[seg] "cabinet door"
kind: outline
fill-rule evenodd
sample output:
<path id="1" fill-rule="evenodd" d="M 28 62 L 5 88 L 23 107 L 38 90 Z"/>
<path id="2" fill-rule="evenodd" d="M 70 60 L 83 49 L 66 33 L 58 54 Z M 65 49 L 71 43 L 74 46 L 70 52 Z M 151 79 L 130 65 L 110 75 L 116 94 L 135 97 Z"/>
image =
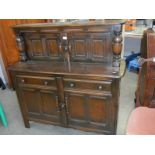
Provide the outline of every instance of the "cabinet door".
<path id="1" fill-rule="evenodd" d="M 28 54 L 31 59 L 51 59 L 56 60 L 61 58 L 60 48 L 60 42 L 59 35 L 58 33 L 46 34 L 40 34 L 32 33 L 30 34 L 29 33 L 25 34 L 25 35 Z"/>
<path id="2" fill-rule="evenodd" d="M 67 93 L 65 99 L 66 97 L 66 102 L 68 121 L 68 126 L 78 128 L 84 128 L 85 130 L 92 131 L 101 132 L 109 134 L 113 132 L 110 131 L 113 131 L 112 125 L 113 123 L 111 120 L 111 114 L 112 116 L 111 109 L 111 100 L 107 97 L 97 96 L 80 94 L 72 93 Z"/>
<path id="3" fill-rule="evenodd" d="M 52 122 L 58 124 L 60 123 L 59 118 L 59 112 L 58 101 L 58 97 L 54 91 L 50 90 L 43 90 L 32 88 L 27 88 L 23 87 L 19 90 L 21 90 L 22 98 L 22 102 L 24 105 L 24 107 L 28 116 L 30 119 L 31 120 L 35 120 L 47 122 Z"/>
<path id="4" fill-rule="evenodd" d="M 82 61 L 105 62 L 111 62 L 112 60 L 112 52 L 111 43 L 112 45 L 111 34 L 108 32 L 100 32 L 102 33 L 92 32 L 87 33 L 79 32 L 69 33 L 69 47 L 71 55 L 71 59 L 74 61 L 78 60 Z"/>

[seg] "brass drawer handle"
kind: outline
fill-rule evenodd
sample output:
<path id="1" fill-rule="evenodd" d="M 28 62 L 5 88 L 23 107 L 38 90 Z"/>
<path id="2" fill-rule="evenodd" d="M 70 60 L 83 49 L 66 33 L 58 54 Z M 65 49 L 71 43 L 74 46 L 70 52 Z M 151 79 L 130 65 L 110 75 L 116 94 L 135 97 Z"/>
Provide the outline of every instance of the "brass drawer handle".
<path id="1" fill-rule="evenodd" d="M 44 81 L 44 85 L 48 85 L 48 82 L 46 81 Z"/>
<path id="2" fill-rule="evenodd" d="M 102 90 L 103 88 L 102 84 L 101 86 L 100 84 L 98 87 L 98 90 Z"/>
<path id="3" fill-rule="evenodd" d="M 75 87 L 75 84 L 74 83 L 70 83 L 70 87 L 73 87 L 71 88 Z"/>

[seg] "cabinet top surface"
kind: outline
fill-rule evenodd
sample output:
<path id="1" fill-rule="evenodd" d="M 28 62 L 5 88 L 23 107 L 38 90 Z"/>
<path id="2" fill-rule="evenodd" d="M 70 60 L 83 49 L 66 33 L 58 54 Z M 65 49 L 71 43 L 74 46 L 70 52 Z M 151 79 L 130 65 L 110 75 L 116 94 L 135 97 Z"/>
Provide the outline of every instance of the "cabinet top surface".
<path id="1" fill-rule="evenodd" d="M 12 28 L 16 28 L 14 29 L 18 28 L 43 28 L 58 27 L 70 27 L 85 26 L 98 26 L 111 25 L 124 24 L 125 22 L 125 20 L 99 20 L 95 21 L 78 21 L 68 22 L 64 22 L 48 23 L 43 23 L 27 24 L 23 24 L 17 25 Z"/>
<path id="2" fill-rule="evenodd" d="M 95 77 L 112 78 L 120 78 L 124 75 L 125 69 L 125 63 L 122 59 L 120 66 L 120 68 L 116 68 L 111 66 L 109 66 L 106 64 L 95 64 L 85 63 L 73 62 L 72 61 L 70 71 L 67 65 L 62 62 L 56 62 L 38 61 L 28 61 L 23 63 L 21 62 L 18 63 L 9 67 L 8 69 L 12 71 L 24 72 L 35 73 L 53 74 L 60 75 L 74 75 Z"/>

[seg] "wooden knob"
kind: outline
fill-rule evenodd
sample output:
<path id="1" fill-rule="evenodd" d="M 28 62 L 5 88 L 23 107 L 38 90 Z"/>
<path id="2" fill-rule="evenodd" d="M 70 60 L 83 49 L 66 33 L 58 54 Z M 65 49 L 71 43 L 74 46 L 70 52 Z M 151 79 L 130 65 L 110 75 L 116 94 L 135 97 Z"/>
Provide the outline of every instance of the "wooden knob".
<path id="1" fill-rule="evenodd" d="M 45 80 L 44 85 L 47 85 L 49 83 L 46 81 Z"/>
<path id="2" fill-rule="evenodd" d="M 25 80 L 23 79 L 20 81 L 23 83 L 25 83 Z"/>
<path id="3" fill-rule="evenodd" d="M 99 85 L 98 88 L 100 90 L 102 90 L 103 86 L 102 88 L 102 85 Z"/>
<path id="4" fill-rule="evenodd" d="M 74 83 L 70 83 L 70 87 L 74 87 L 76 85 Z"/>

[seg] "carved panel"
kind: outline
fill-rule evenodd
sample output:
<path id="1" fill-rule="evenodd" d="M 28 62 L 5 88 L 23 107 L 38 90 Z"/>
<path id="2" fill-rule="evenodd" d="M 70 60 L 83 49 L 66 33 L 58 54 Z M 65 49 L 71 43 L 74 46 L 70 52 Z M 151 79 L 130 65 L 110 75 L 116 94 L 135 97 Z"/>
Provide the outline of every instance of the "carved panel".
<path id="1" fill-rule="evenodd" d="M 46 50 L 45 47 L 45 40 L 43 36 L 42 38 L 39 34 L 35 34 L 36 33 L 32 34 L 27 34 L 25 38 L 26 38 L 26 42 L 28 54 L 29 57 L 33 59 L 34 58 L 43 57 L 47 56 Z"/>
<path id="2" fill-rule="evenodd" d="M 57 111 L 59 111 L 58 106 L 58 98 L 54 92 L 45 90 L 41 90 L 40 92 L 42 101 L 41 103 L 41 107 L 43 115 L 46 115 L 52 117 L 50 116 L 54 117 L 57 117 Z"/>
<path id="3" fill-rule="evenodd" d="M 107 105 L 103 98 L 95 97 L 93 97 L 93 96 L 89 98 L 89 104 L 90 102 L 89 107 L 90 121 L 93 122 L 100 122 L 98 123 L 106 122 L 107 112 L 106 113 L 107 109 Z"/>
<path id="4" fill-rule="evenodd" d="M 90 127 L 93 128 L 99 129 L 103 129 L 107 130 L 110 126 L 111 120 L 111 106 L 112 106 L 109 101 L 107 97 L 91 96 L 90 95 L 88 99 L 89 107 L 88 105 L 89 110 L 88 110 L 89 115 L 89 119 Z"/>
<path id="5" fill-rule="evenodd" d="M 26 112 L 27 113 L 29 117 L 41 120 L 45 120 L 60 124 L 60 117 L 59 113 L 60 111 L 58 103 L 58 97 L 55 92 L 55 91 L 50 90 L 38 89 L 37 87 L 33 86 L 33 88 L 31 88 L 28 86 L 20 86 L 21 93 L 22 97 L 22 103 L 25 108 Z"/>
<path id="6" fill-rule="evenodd" d="M 51 39 L 47 39 L 46 41 L 46 45 L 48 53 L 49 56 L 54 57 L 58 57 L 59 55 L 58 51 L 59 51 L 58 43 L 57 40 Z"/>
<path id="7" fill-rule="evenodd" d="M 111 109 L 112 105 L 109 99 L 109 97 L 89 95 L 85 94 L 67 93 L 67 102 L 68 120 L 69 126 L 73 126 L 78 128 L 79 126 L 85 128 L 85 127 L 89 127 L 90 129 L 95 130 L 93 129 L 101 130 L 108 133 L 108 130 L 111 128 L 113 131 L 112 127 L 113 121 L 112 123 L 111 116 L 112 114 Z"/>
<path id="8" fill-rule="evenodd" d="M 33 114 L 36 115 L 40 114 L 41 111 L 40 106 L 40 96 L 36 89 L 32 88 L 21 88 L 22 97 L 23 101 L 24 106 L 25 104 L 26 110 L 29 114 Z"/>
<path id="9" fill-rule="evenodd" d="M 92 33 L 91 36 L 90 44 L 91 50 L 90 56 L 93 62 L 94 61 L 110 61 L 110 55 L 112 55 L 112 51 L 110 47 L 112 46 L 110 46 L 111 42 L 111 38 L 110 40 L 111 35 L 108 33 L 101 33 L 103 34 L 96 33 Z"/>
<path id="10" fill-rule="evenodd" d="M 112 51 L 111 46 L 110 46 L 112 41 L 111 40 L 111 34 L 106 32 L 102 33 L 90 33 L 92 32 L 79 33 L 81 32 L 77 33 L 75 32 L 70 34 L 70 39 L 73 41 L 70 41 L 71 47 L 70 52 L 72 56 L 72 60 L 78 60 L 95 61 L 113 61 L 111 60 L 110 59 L 110 55 L 112 58 Z"/>
<path id="11" fill-rule="evenodd" d="M 37 34 L 33 33 L 35 34 L 27 34 L 25 35 L 28 54 L 31 59 L 39 58 L 40 59 L 59 59 L 57 58 L 61 57 L 59 46 L 60 46 L 58 34 L 57 33 L 49 34 Z"/>
<path id="12" fill-rule="evenodd" d="M 85 40 L 74 40 L 74 50 L 75 54 L 74 52 L 75 57 L 85 57 L 85 59 L 87 55 L 86 50 L 87 50 L 86 47 L 85 41 L 86 42 Z"/>
<path id="13" fill-rule="evenodd" d="M 43 56 L 44 54 L 42 42 L 42 40 L 38 39 L 32 39 L 31 42 L 32 50 L 32 54 L 34 57 L 37 56 Z"/>
<path id="14" fill-rule="evenodd" d="M 84 101 L 84 97 L 83 95 L 70 93 L 67 97 L 68 99 L 68 107 L 69 115 L 69 119 L 73 121 L 74 120 L 84 120 L 85 118 L 85 114 L 86 114 L 84 106 L 85 102 Z"/>
<path id="15" fill-rule="evenodd" d="M 82 33 L 78 32 L 80 33 L 72 33 L 69 35 L 70 39 L 70 42 L 69 43 L 71 47 L 70 50 L 72 60 L 84 60 L 88 59 L 88 49 L 89 51 L 88 42 L 87 35 L 86 33 Z"/>
<path id="16" fill-rule="evenodd" d="M 57 33 L 54 33 L 50 34 L 46 34 L 45 37 L 46 44 L 45 47 L 46 45 L 46 50 L 50 59 L 60 59 L 62 56 L 62 54 L 60 50 L 61 45 L 60 40 L 60 35 Z"/>

